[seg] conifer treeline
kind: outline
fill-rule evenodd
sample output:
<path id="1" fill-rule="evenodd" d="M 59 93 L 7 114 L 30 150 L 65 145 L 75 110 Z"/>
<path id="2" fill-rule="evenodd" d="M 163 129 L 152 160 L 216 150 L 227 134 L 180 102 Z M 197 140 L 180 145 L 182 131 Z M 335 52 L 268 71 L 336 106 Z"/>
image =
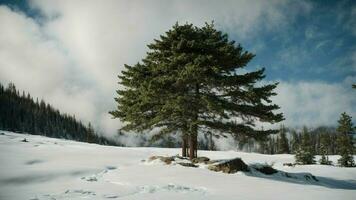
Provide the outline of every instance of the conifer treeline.
<path id="1" fill-rule="evenodd" d="M 321 155 L 324 147 L 326 149 L 328 154 L 331 155 L 337 154 L 337 146 L 336 141 L 338 134 L 335 127 L 324 127 L 324 126 L 313 129 L 309 129 L 304 126 L 302 130 L 298 130 L 291 128 L 287 128 L 283 126 L 280 128 L 279 135 L 271 135 L 268 140 L 259 142 L 259 144 L 256 150 L 260 153 L 269 154 L 275 154 L 288 153 L 295 154 L 302 145 L 309 147 L 314 154 Z"/>
<path id="2" fill-rule="evenodd" d="M 40 135 L 57 138 L 62 138 L 79 141 L 101 144 L 107 144 L 114 145 L 113 143 L 102 137 L 95 134 L 93 127 L 91 125 L 85 126 L 74 117 L 66 114 L 62 114 L 56 109 L 42 100 L 39 102 L 38 100 L 34 101 L 30 94 L 20 93 L 16 88 L 14 84 L 10 83 L 6 89 L 1 83 L 0 86 L 0 129 L 3 130 Z"/>

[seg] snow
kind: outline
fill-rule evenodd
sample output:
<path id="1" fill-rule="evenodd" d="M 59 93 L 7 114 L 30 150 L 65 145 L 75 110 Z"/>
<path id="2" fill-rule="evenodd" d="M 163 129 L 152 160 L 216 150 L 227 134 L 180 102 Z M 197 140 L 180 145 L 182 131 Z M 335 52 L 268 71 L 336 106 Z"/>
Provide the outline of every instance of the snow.
<path id="1" fill-rule="evenodd" d="M 9 200 L 14 199 L 18 200 L 77 199 L 213 199 L 242 199 L 246 200 L 265 199 L 286 199 L 290 200 L 309 199 L 356 199 L 356 168 L 344 168 L 332 166 L 313 165 L 297 166 L 293 167 L 283 166 L 283 163 L 294 163 L 293 155 L 284 154 L 278 155 L 267 155 L 229 151 L 198 151 L 199 156 L 204 156 L 214 159 L 228 159 L 239 157 L 247 164 L 263 165 L 268 164 L 280 171 L 272 175 L 264 175 L 255 170 L 251 172 L 230 174 L 210 171 L 203 165 L 197 168 L 185 167 L 178 165 L 168 165 L 157 160 L 148 163 L 148 158 L 153 155 L 172 156 L 180 153 L 180 149 L 156 148 L 131 148 L 104 146 L 96 145 L 32 135 L 26 135 L 3 131 L 0 131 L 0 199 Z M 304 175 L 314 175 L 319 181 L 311 179 L 307 180 Z M 336 162 L 339 156 L 330 156 L 330 160 Z M 24 137 L 28 141 L 23 143 Z M 286 178 L 286 172 L 290 177 Z"/>

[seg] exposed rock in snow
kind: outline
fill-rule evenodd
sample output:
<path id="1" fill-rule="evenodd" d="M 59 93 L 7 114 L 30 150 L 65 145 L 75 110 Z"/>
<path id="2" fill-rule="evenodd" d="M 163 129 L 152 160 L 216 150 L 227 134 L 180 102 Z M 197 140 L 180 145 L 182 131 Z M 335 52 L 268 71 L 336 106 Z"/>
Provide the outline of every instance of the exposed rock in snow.
<path id="1" fill-rule="evenodd" d="M 239 171 L 247 172 L 250 171 L 247 165 L 243 162 L 241 158 L 235 158 L 233 159 L 223 160 L 215 164 L 209 165 L 208 168 L 209 169 L 213 171 L 221 171 L 225 173 L 235 173 Z"/>
<path id="2" fill-rule="evenodd" d="M 279 172 L 270 165 L 266 164 L 253 164 L 249 166 L 256 170 L 262 173 L 267 175 L 271 175 L 276 173 Z"/>

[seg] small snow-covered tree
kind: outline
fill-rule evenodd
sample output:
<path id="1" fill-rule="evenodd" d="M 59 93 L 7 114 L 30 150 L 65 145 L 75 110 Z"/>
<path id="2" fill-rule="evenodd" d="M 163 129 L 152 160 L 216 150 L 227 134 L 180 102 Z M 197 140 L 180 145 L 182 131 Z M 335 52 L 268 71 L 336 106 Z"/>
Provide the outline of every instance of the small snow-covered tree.
<path id="1" fill-rule="evenodd" d="M 309 164 L 314 164 L 316 163 L 315 159 L 314 152 L 311 145 L 311 139 L 310 134 L 307 128 L 305 127 L 304 126 L 301 139 L 301 143 L 297 151 L 295 156 L 296 164 L 302 164 L 300 165 Z"/>
<path id="2" fill-rule="evenodd" d="M 355 162 L 353 158 L 353 147 L 351 144 L 351 140 L 349 136 L 347 135 L 340 135 L 337 140 L 338 146 L 338 150 L 341 157 L 342 158 L 338 159 L 338 163 L 340 166 L 347 167 L 353 167 L 355 166 Z"/>
<path id="3" fill-rule="evenodd" d="M 327 148 L 323 145 L 321 145 L 320 149 L 321 155 L 321 159 L 319 161 L 320 164 L 323 165 L 331 165 L 332 163 L 332 161 L 329 161 L 328 153 Z"/>
<path id="4" fill-rule="evenodd" d="M 352 140 L 349 135 L 350 134 L 351 134 L 353 130 L 352 117 L 348 115 L 344 112 L 345 113 L 342 113 L 340 118 L 338 121 L 339 124 L 337 130 L 339 134 L 337 138 L 338 153 L 342 156 L 341 157 L 338 161 L 339 165 L 345 167 L 353 167 L 355 166 L 355 162 L 353 158 L 353 145 Z"/>
<path id="5" fill-rule="evenodd" d="M 301 148 L 300 147 L 297 151 L 295 156 L 296 164 L 304 165 L 309 164 L 315 164 L 315 156 L 310 152 L 312 151 L 307 151 Z"/>

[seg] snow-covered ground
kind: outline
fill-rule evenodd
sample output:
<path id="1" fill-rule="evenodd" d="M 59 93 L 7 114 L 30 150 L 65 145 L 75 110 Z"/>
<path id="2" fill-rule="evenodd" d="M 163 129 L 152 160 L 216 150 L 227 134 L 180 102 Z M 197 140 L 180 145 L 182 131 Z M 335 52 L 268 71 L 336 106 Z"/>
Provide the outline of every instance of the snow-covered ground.
<path id="1" fill-rule="evenodd" d="M 299 177 L 305 173 L 311 173 L 316 176 L 319 181 L 289 178 L 280 175 L 284 172 L 273 175 L 265 175 L 258 173 L 245 173 L 225 174 L 221 172 L 213 172 L 203 167 L 195 168 L 185 167 L 178 165 L 166 165 L 160 162 L 148 162 L 147 158 L 153 155 L 173 156 L 179 153 L 181 149 L 149 148 L 130 148 L 103 146 L 31 135 L 18 134 L 4 131 L 0 131 L 0 200 L 17 199 L 33 200 L 52 199 L 161 199 L 239 199 L 245 200 L 262 199 L 281 199 L 285 200 L 316 199 L 356 199 L 356 168 L 343 168 L 331 166 L 312 165 L 291 167 L 283 166 L 283 163 L 294 162 L 293 155 L 267 155 L 229 151 L 199 151 L 199 156 L 206 156 L 212 159 L 217 159 L 241 157 L 247 164 L 258 163 L 274 163 L 273 167 L 277 169 L 288 173 L 292 176 Z M 336 161 L 339 156 L 330 156 L 331 160 Z M 22 142 L 25 137 L 28 142 Z"/>

